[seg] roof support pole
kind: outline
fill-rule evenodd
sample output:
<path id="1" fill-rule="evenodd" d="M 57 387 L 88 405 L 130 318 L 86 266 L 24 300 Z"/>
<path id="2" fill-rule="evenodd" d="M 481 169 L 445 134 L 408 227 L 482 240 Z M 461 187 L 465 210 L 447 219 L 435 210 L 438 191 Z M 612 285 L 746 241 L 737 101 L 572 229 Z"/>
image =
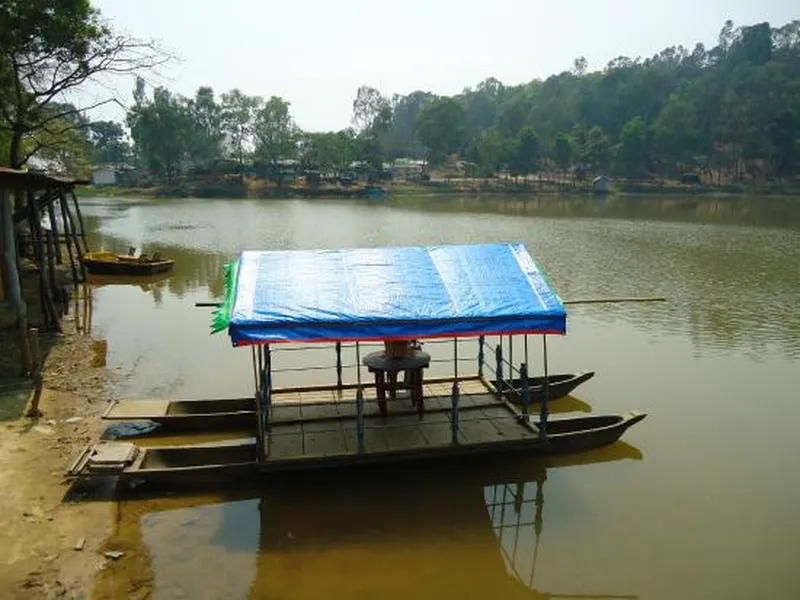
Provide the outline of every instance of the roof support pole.
<path id="1" fill-rule="evenodd" d="M 458 382 L 454 380 L 451 393 L 451 422 L 452 444 L 458 444 L 459 417 L 459 398 L 460 394 L 459 389 Z"/>
<path id="2" fill-rule="evenodd" d="M 478 358 L 477 356 L 478 364 L 478 373 L 479 377 L 483 377 L 483 371 L 485 356 L 484 357 L 485 340 L 485 336 L 481 335 L 479 339 Z"/>
<path id="3" fill-rule="evenodd" d="M 547 420 L 549 413 L 549 393 L 548 365 L 547 342 L 547 336 L 543 334 L 543 356 L 544 378 L 544 391 L 540 408 L 540 420 L 539 427 L 540 437 L 546 437 Z"/>
<path id="4" fill-rule="evenodd" d="M 530 365 L 529 359 L 528 334 L 524 334 L 524 361 L 526 365 Z"/>
<path id="5" fill-rule="evenodd" d="M 341 390 L 342 386 L 342 346 L 340 341 L 337 341 L 335 345 L 336 357 L 337 388 L 337 389 Z"/>
<path id="6" fill-rule="evenodd" d="M 356 360 L 357 378 L 356 401 L 356 418 L 357 432 L 358 450 L 362 454 L 365 450 L 365 438 L 364 415 L 364 395 L 361 383 L 361 371 L 360 344 L 356 341 Z"/>
<path id="7" fill-rule="evenodd" d="M 509 378 L 513 381 L 514 377 L 513 377 L 513 363 L 514 365 L 513 356 L 513 346 L 514 336 L 509 334 L 508 338 L 509 344 L 509 348 L 508 361 L 510 365 L 512 365 L 509 369 Z"/>
<path id="8" fill-rule="evenodd" d="M 454 338 L 454 379 L 457 383 L 458 377 L 458 338 Z"/>
<path id="9" fill-rule="evenodd" d="M 495 350 L 496 366 L 495 374 L 496 378 L 498 396 L 502 395 L 504 386 L 503 377 L 503 368 L 502 345 L 502 337 L 501 342 L 497 345 Z"/>
<path id="10" fill-rule="evenodd" d="M 520 365 L 520 376 L 522 388 L 521 387 L 522 402 L 522 406 L 524 417 L 527 421 L 529 419 L 529 415 L 531 400 L 531 396 L 530 381 L 528 375 L 528 370 L 526 362 Z"/>

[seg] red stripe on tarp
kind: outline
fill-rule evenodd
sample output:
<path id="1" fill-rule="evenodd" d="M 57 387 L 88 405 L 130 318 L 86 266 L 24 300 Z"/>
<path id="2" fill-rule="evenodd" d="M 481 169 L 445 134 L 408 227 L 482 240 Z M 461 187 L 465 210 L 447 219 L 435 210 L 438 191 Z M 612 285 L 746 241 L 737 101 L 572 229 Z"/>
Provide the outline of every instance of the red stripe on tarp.
<path id="1" fill-rule="evenodd" d="M 484 336 L 532 335 L 566 335 L 566 333 L 556 330 L 521 330 L 510 332 L 506 331 L 500 332 L 490 332 L 484 331 L 472 333 L 465 333 L 456 335 L 448 334 L 439 334 L 420 337 L 394 336 L 387 337 L 321 338 L 290 340 L 255 341 L 243 340 L 233 345 L 237 347 L 244 347 L 277 344 L 305 344 L 347 342 L 366 342 L 399 341 L 434 339 L 443 339 L 464 338 Z"/>

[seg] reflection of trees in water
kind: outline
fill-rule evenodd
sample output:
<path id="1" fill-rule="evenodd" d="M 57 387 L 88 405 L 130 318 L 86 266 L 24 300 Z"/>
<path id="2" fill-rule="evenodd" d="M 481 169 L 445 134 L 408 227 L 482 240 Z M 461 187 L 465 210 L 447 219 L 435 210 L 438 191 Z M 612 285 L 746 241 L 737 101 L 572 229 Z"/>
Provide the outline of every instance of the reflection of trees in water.
<path id="1" fill-rule="evenodd" d="M 683 197 L 663 196 L 537 196 L 519 197 L 495 195 L 491 196 L 461 196 L 450 198 L 438 198 L 402 199 L 402 205 L 437 212 L 474 212 L 518 216 L 611 218 L 660 220 L 785 227 L 797 227 L 800 223 L 800 201 L 792 198 L 766 198 L 750 197 L 720 198 L 696 196 Z"/>
<path id="2" fill-rule="evenodd" d="M 798 236 L 789 236 L 781 243 L 766 238 L 770 233 L 765 231 L 765 238 L 748 238 L 749 247 L 745 243 L 724 245 L 722 241 L 700 243 L 690 252 L 685 252 L 686 262 L 682 271 L 691 284 L 687 287 L 682 309 L 686 311 L 691 336 L 697 346 L 714 350 L 742 349 L 757 356 L 762 356 L 767 347 L 772 346 L 790 356 L 800 356 L 800 307 L 797 303 L 797 291 L 800 287 L 800 246 L 792 244 L 792 237 L 799 242 Z"/>

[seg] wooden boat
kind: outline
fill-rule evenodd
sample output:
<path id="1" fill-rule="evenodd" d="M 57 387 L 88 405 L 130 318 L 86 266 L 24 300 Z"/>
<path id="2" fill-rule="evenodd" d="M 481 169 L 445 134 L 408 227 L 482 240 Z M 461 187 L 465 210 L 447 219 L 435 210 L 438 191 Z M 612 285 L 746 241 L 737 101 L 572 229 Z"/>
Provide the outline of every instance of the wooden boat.
<path id="1" fill-rule="evenodd" d="M 245 398 L 206 399 L 190 400 L 144 399 L 134 399 L 112 400 L 101 418 L 105 420 L 120 421 L 133 421 L 146 420 L 158 423 L 165 429 L 181 431 L 196 430 L 226 430 L 253 429 L 255 425 L 255 407 L 254 398 Z"/>
<path id="2" fill-rule="evenodd" d="M 485 361 L 488 336 L 501 336 L 513 347 L 513 335 L 540 335 L 544 346 L 542 372 L 547 372 L 546 336 L 566 334 L 566 309 L 544 275 L 522 244 L 488 244 L 484 245 L 287 251 L 246 251 L 225 270 L 226 301 L 219 306 L 211 325 L 215 332 L 227 330 L 234 346 L 250 347 L 255 387 L 252 399 L 112 403 L 105 418 L 126 420 L 147 418 L 186 428 L 245 424 L 253 439 L 226 443 L 141 448 L 130 442 L 103 442 L 85 451 L 71 467 L 70 474 L 78 477 L 104 474 L 174 481 L 288 471 L 521 451 L 533 455 L 579 451 L 606 445 L 618 439 L 626 429 L 644 418 L 644 413 L 550 419 L 549 398 L 539 402 L 538 419 L 508 398 L 515 384 L 496 386 L 482 374 L 492 367 Z M 412 366 L 398 367 L 389 357 L 379 362 L 360 354 L 361 343 L 452 338 L 454 365 L 452 377 L 426 379 L 417 387 L 413 398 L 391 392 L 399 387 L 398 372 Z M 284 369 L 273 369 L 273 356 L 292 343 L 319 349 L 327 342 L 336 353 L 336 385 L 285 388 L 275 384 Z M 458 345 L 469 337 L 478 342 L 477 375 L 458 368 Z M 589 373 L 551 380 L 558 393 L 589 378 Z M 355 359 L 357 382 L 343 383 L 344 365 Z M 416 365 L 412 377 L 421 383 L 426 363 Z M 501 343 L 495 349 L 497 364 L 503 364 Z M 333 368 L 326 359 L 325 366 L 307 366 L 316 371 Z M 342 357 L 343 348 L 356 354 L 345 362 Z M 365 366 L 376 382 L 367 386 Z M 303 268 L 286 268 L 286 262 Z"/>
<path id="3" fill-rule="evenodd" d="M 419 452 L 418 448 L 407 448 L 402 451 L 362 454 L 355 451 L 348 456 L 332 456 L 321 454 L 310 460 L 308 456 L 303 460 L 275 460 L 259 461 L 255 441 L 251 439 L 231 442 L 176 446 L 140 447 L 130 442 L 114 441 L 102 441 L 85 449 L 69 467 L 67 476 L 85 478 L 114 475 L 124 479 L 138 479 L 164 485 L 193 485 L 218 484 L 221 479 L 230 480 L 252 477 L 260 473 L 341 466 L 346 463 L 370 464 L 394 462 L 409 458 L 412 453 L 415 458 L 447 457 L 468 454 L 485 454 L 522 453 L 528 456 L 556 455 L 606 446 L 618 440 L 627 429 L 645 418 L 645 413 L 632 411 L 626 414 L 557 419 L 548 421 L 546 438 L 533 437 L 525 439 L 507 440 L 511 443 L 486 443 L 470 448 L 457 443 L 443 445 L 437 452 Z"/>
<path id="4" fill-rule="evenodd" d="M 580 385 L 595 376 L 594 370 L 575 374 L 559 374 L 549 375 L 547 379 L 549 383 L 549 397 L 551 401 L 567 396 Z M 516 378 L 509 381 L 504 379 L 502 389 L 509 399 L 516 404 L 521 404 L 523 391 L 521 378 Z M 545 393 L 545 376 L 528 377 L 532 402 L 541 402 Z M 497 380 L 492 382 L 497 388 Z"/>
<path id="5" fill-rule="evenodd" d="M 90 252 L 83 255 L 83 262 L 90 274 L 119 275 L 151 275 L 168 272 L 174 265 L 174 260 L 161 258 L 157 253 L 152 256 L 145 255 L 133 256 L 120 255 L 109 252 L 102 251 L 98 252 Z"/>
<path id="6" fill-rule="evenodd" d="M 256 405 L 253 397 L 202 399 L 118 399 L 112 400 L 102 416 L 103 420 L 118 421 L 150 421 L 160 424 L 162 430 L 177 431 L 215 431 L 250 430 L 255 428 Z M 595 372 L 555 375 L 550 376 L 550 400 L 566 397 L 575 387 L 591 378 Z M 305 388 L 273 390 L 275 401 L 279 402 L 281 396 L 299 393 L 303 390 L 320 391 L 332 389 L 326 386 L 320 386 L 316 388 Z M 543 377 L 530 378 L 533 401 L 540 402 L 543 397 Z M 505 382 L 505 397 L 515 404 L 521 405 L 521 393 L 517 393 L 511 388 L 512 382 Z M 344 385 L 344 389 L 353 389 L 354 385 Z M 576 410 L 574 405 L 564 410 Z M 492 381 L 493 386 L 497 388 L 497 383 Z"/>

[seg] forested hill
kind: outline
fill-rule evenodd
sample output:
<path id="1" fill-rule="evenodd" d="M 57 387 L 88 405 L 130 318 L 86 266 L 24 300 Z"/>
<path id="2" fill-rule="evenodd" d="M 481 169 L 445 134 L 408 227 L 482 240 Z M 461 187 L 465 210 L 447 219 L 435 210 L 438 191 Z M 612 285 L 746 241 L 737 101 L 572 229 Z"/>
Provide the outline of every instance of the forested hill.
<path id="1" fill-rule="evenodd" d="M 449 98 L 422 91 L 388 97 L 368 85 L 360 87 L 353 103 L 353 127 L 335 132 L 303 132 L 294 124 L 289 101 L 274 95 L 266 100 L 235 89 L 217 96 L 210 87 L 202 87 L 189 99 L 164 88 L 147 89 L 139 79 L 124 124 L 91 121 L 76 113 L 70 121 L 84 137 L 70 133 L 69 144 L 60 145 L 57 156 L 78 165 L 83 146 L 91 163 L 128 163 L 148 169 L 156 176 L 168 180 L 188 169 L 219 173 L 220 161 L 229 165 L 263 165 L 262 173 L 278 173 L 285 160 L 297 161 L 304 169 L 343 171 L 357 161 L 379 170 L 383 164 L 399 157 L 425 159 L 432 167 L 460 162 L 474 175 L 484 176 L 500 172 L 522 175 L 545 171 L 586 178 L 600 173 L 629 178 L 672 177 L 685 173 L 700 173 L 708 184 L 733 181 L 784 182 L 800 175 L 800 20 L 776 28 L 767 23 L 738 27 L 727 21 L 714 47 L 670 47 L 649 58 L 618 57 L 600 71 L 588 72 L 586 59 L 576 59 L 572 70 L 512 87 L 492 78 Z"/>

